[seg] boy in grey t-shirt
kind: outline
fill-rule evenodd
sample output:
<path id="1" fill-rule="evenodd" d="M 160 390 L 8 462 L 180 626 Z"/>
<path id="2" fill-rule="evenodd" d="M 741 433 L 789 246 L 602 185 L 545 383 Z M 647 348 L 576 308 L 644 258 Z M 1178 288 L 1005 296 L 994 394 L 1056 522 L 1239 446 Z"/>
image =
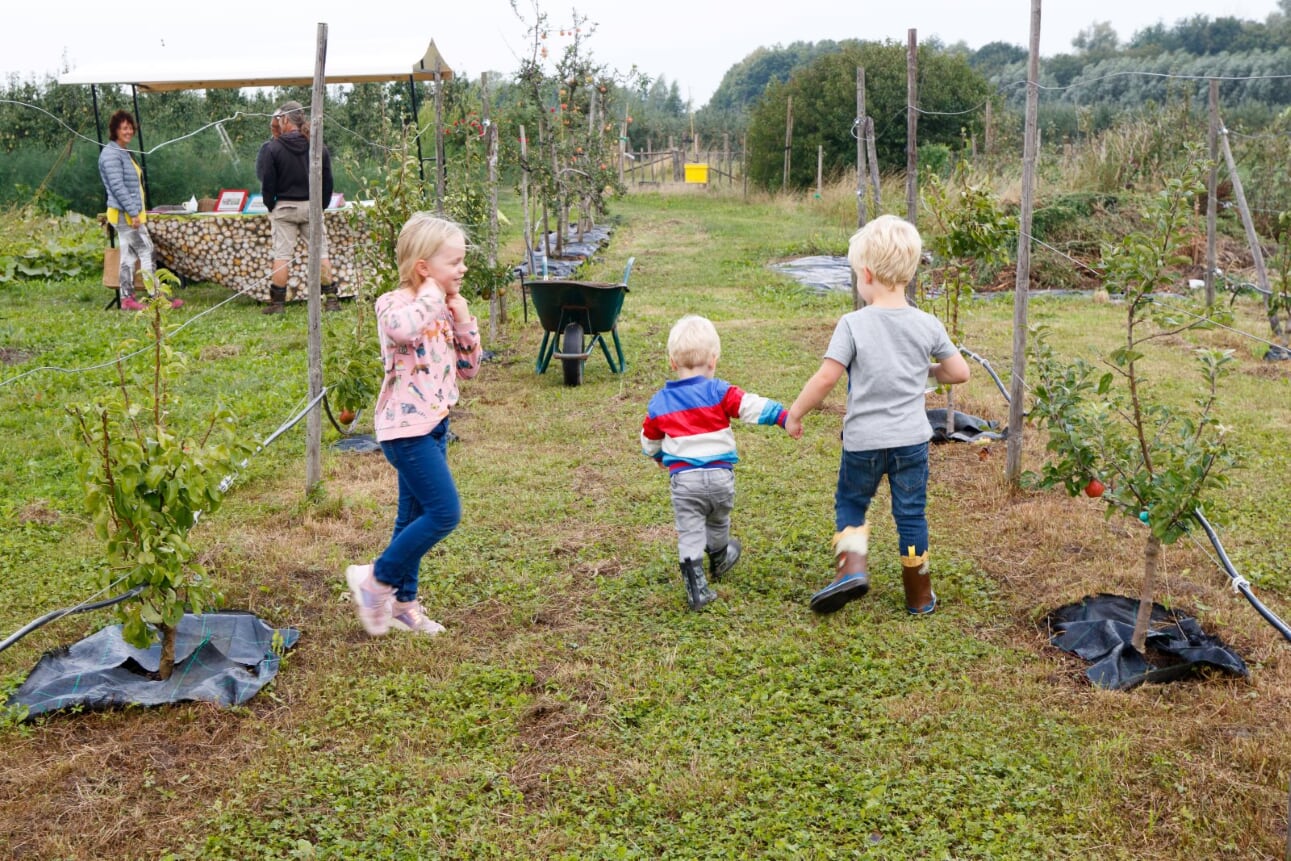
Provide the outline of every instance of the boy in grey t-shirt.
<path id="1" fill-rule="evenodd" d="M 857 278 L 857 290 L 867 305 L 840 318 L 821 365 L 790 408 L 784 427 L 793 438 L 801 438 L 803 417 L 819 406 L 845 372 L 848 378 L 847 404 L 843 427 L 843 448 L 835 500 L 836 533 L 832 543 L 836 558 L 836 579 L 812 597 L 812 610 L 830 613 L 869 591 L 867 511 L 883 475 L 888 477 L 901 557 L 906 607 L 911 614 L 924 615 L 935 611 L 936 603 L 928 571 L 928 531 L 925 511 L 928 470 L 928 444 L 933 432 L 926 416 L 924 395 L 931 357 L 939 361 L 930 370 L 940 384 L 966 383 L 969 368 L 937 318 L 907 304 L 903 287 L 913 278 L 922 252 L 922 241 L 914 225 L 887 214 L 867 224 L 850 239 L 848 258 Z"/>

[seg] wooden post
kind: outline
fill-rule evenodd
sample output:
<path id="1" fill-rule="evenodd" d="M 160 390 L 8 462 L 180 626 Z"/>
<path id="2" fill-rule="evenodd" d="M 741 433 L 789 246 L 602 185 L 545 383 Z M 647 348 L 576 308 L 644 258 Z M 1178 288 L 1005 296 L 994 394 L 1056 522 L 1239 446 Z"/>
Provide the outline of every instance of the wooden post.
<path id="1" fill-rule="evenodd" d="M 917 89 L 917 30 L 911 27 L 908 31 L 907 56 L 907 133 L 906 156 L 906 218 L 912 224 L 917 225 L 918 166 L 917 161 L 917 106 L 918 102 Z M 916 294 L 917 275 L 906 286 L 906 297 L 912 304 Z"/>
<path id="2" fill-rule="evenodd" d="M 535 279 L 539 276 L 535 269 L 535 257 L 533 251 L 528 182 L 529 178 L 527 137 L 525 127 L 522 123 L 519 127 L 519 140 L 521 159 L 521 195 L 522 199 L 524 242 L 528 267 L 528 278 Z M 522 293 L 523 312 L 527 323 L 527 303 Z"/>
<path id="3" fill-rule="evenodd" d="M 323 390 L 320 281 L 321 277 L 321 251 L 323 238 L 322 159 L 324 146 L 323 133 L 323 119 L 328 28 L 326 22 L 317 25 L 317 50 L 311 102 L 309 153 L 309 251 L 306 276 L 308 327 L 308 389 L 310 401 L 314 401 Z M 321 462 L 322 417 L 319 408 L 310 409 L 306 422 L 306 496 L 314 492 L 322 480 Z"/>
<path id="4" fill-rule="evenodd" d="M 869 166 L 876 217 L 881 212 L 881 184 L 876 149 L 874 125 L 872 118 L 866 117 L 864 127 L 864 135 L 866 142 L 867 155 Z"/>
<path id="5" fill-rule="evenodd" d="M 729 132 L 723 132 L 723 162 L 729 187 L 733 182 L 733 174 L 732 170 Z"/>
<path id="6" fill-rule="evenodd" d="M 856 129 L 857 149 L 856 153 L 857 211 L 857 229 L 864 227 L 867 221 L 866 190 L 867 173 L 866 156 L 866 98 L 865 71 L 863 67 L 856 67 Z"/>
<path id="7" fill-rule="evenodd" d="M 491 108 L 487 74 L 482 73 L 480 79 L 482 118 L 486 136 L 487 196 L 489 203 L 489 212 L 487 232 L 487 260 L 491 271 L 497 267 L 497 256 L 499 229 L 497 212 L 498 186 L 497 161 L 498 157 L 497 130 L 491 120 Z M 498 324 L 506 324 L 506 301 L 505 286 L 493 286 L 490 298 L 490 342 L 496 342 L 498 333 Z"/>
<path id="8" fill-rule="evenodd" d="M 747 202 L 748 189 L 747 152 L 747 133 L 744 133 L 742 137 L 741 161 L 742 187 L 742 199 Z"/>
<path id="9" fill-rule="evenodd" d="M 1033 207 L 1034 179 L 1038 139 L 1037 126 L 1040 24 L 1041 20 L 1041 0 L 1031 0 L 1031 12 L 1023 168 L 1019 221 L 1019 234 L 1014 299 L 1012 372 L 1006 458 L 1006 479 L 1015 488 L 1019 486 L 1022 469 L 1023 438 L 1024 434 L 1023 422 L 1026 392 L 1025 385 L 1030 265 L 1030 253 Z"/>
<path id="10" fill-rule="evenodd" d="M 791 164 L 791 155 L 793 120 L 792 99 L 792 94 L 787 97 L 785 141 L 784 150 L 782 186 L 782 192 L 786 190 L 788 182 Z"/>
<path id="11" fill-rule="evenodd" d="M 619 155 L 618 176 L 620 184 L 624 184 L 625 158 L 628 151 L 627 142 L 628 142 L 627 131 L 627 105 L 625 102 L 624 111 L 624 119 L 620 125 L 619 147 L 618 148 Z"/>
<path id="12" fill-rule="evenodd" d="M 1256 272 L 1257 285 L 1266 297 L 1270 296 L 1268 276 L 1262 249 L 1244 193 L 1242 184 L 1228 139 L 1228 131 L 1220 120 L 1219 139 L 1233 188 L 1234 197 L 1239 209 L 1248 243 L 1250 247 Z M 1282 338 L 1281 326 L 1276 306 L 1269 302 L 1269 320 L 1274 335 Z"/>
<path id="13" fill-rule="evenodd" d="M 821 200 L 823 188 L 823 145 L 818 145 L 817 173 L 816 192 L 816 198 Z"/>
<path id="14" fill-rule="evenodd" d="M 434 72 L 434 79 L 435 89 L 434 94 L 436 161 L 436 210 L 441 216 L 444 212 L 445 185 L 446 179 L 446 167 L 445 163 L 446 155 L 443 124 L 442 71 L 441 65 L 437 60 Z"/>
<path id="15" fill-rule="evenodd" d="M 1208 195 L 1206 216 L 1207 236 L 1205 283 L 1205 300 L 1207 309 L 1213 308 L 1215 297 L 1217 207 L 1218 142 L 1219 132 L 1218 82 L 1215 78 L 1209 81 L 1208 108 L 1209 117 L 1208 126 L 1208 144 L 1209 166 L 1207 184 Z"/>
<path id="16" fill-rule="evenodd" d="M 984 133 L 983 152 L 988 158 L 993 152 L 993 137 L 994 133 L 993 124 L 993 103 L 988 99 L 985 106 Z"/>

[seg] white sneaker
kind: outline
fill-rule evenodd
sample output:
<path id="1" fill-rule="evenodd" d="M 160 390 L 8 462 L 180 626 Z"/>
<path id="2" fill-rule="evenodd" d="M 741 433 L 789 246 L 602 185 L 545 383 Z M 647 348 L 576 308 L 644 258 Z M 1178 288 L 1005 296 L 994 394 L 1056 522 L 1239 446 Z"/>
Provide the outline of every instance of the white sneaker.
<path id="1" fill-rule="evenodd" d="M 381 636 L 388 632 L 391 622 L 394 588 L 375 580 L 373 564 L 348 566 L 345 574 L 361 624 L 370 636 Z"/>
<path id="2" fill-rule="evenodd" d="M 446 631 L 444 626 L 426 616 L 418 600 L 410 602 L 402 602 L 394 601 L 392 609 L 391 626 L 397 629 L 432 636 L 442 633 Z"/>

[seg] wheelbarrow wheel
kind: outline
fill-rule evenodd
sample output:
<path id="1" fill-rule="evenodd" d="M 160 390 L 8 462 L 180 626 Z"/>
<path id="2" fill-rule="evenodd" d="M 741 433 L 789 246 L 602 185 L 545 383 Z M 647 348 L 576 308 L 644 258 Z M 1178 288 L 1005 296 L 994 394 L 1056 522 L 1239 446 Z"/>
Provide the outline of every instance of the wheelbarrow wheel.
<path id="1" fill-rule="evenodd" d="M 583 330 L 580 324 L 576 322 L 571 322 L 565 327 L 561 347 L 561 352 L 568 355 L 581 355 L 583 351 Z M 584 359 L 580 358 L 562 358 L 564 382 L 567 386 L 578 386 L 582 383 Z"/>

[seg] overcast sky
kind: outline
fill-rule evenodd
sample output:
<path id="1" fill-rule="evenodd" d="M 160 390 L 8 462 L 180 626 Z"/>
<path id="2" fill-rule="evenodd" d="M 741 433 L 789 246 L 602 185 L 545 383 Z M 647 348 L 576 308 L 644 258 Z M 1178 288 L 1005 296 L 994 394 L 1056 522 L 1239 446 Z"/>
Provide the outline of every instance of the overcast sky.
<path id="1" fill-rule="evenodd" d="M 210 69 L 296 62 L 306 76 L 313 73 L 317 24 L 328 24 L 329 58 L 386 56 L 402 68 L 418 58 L 432 37 L 450 66 L 475 76 L 484 71 L 513 72 L 526 48 L 526 23 L 516 16 L 508 0 L 414 3 L 389 0 L 316 0 L 310 4 L 261 0 L 89 2 L 85 0 L 22 0 L 7 3 L 0 29 L 0 73 L 40 80 L 65 68 L 83 72 L 118 63 L 136 69 L 180 64 L 196 76 Z M 998 40 L 1026 47 L 1029 37 L 1031 0 L 912 0 L 880 2 L 849 0 L 652 0 L 640 4 L 617 0 L 584 0 L 572 4 L 541 3 L 552 29 L 551 43 L 561 45 L 559 33 L 575 9 L 598 26 L 587 44 L 595 60 L 621 72 L 632 68 L 679 83 L 682 96 L 698 108 L 707 102 L 727 69 L 759 46 L 852 38 L 903 42 L 913 27 L 921 40 L 936 36 L 946 43 L 965 42 L 971 49 Z M 1068 52 L 1072 38 L 1095 22 L 1108 22 L 1124 42 L 1142 27 L 1204 15 L 1263 21 L 1278 5 L 1273 0 L 1045 0 L 1042 13 L 1041 55 Z M 528 21 L 535 17 L 532 0 L 517 0 Z"/>

